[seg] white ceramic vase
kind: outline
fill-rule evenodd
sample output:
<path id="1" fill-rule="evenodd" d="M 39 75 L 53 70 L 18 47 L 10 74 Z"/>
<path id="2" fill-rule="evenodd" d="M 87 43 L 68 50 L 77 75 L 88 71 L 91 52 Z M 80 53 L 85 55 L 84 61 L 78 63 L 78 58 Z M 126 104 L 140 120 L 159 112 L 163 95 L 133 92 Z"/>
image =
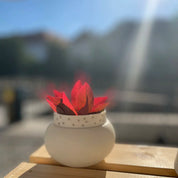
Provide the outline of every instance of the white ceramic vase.
<path id="1" fill-rule="evenodd" d="M 69 115 L 65 115 L 54 113 L 54 122 L 50 124 L 46 131 L 45 136 L 45 145 L 47 150 L 52 157 L 54 159 L 60 163 L 72 167 L 85 167 L 93 165 L 103 160 L 111 151 L 115 143 L 115 134 L 114 129 L 112 125 L 106 116 L 106 111 L 95 114 L 84 115 L 74 116 Z"/>

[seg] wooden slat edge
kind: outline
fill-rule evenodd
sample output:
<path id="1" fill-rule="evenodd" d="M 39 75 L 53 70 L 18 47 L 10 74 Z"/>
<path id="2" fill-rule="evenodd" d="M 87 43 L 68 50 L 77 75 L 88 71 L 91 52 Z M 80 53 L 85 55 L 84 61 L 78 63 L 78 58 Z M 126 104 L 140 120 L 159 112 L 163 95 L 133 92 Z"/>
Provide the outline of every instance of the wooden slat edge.
<path id="1" fill-rule="evenodd" d="M 15 168 L 7 174 L 4 178 L 16 178 L 22 175 L 27 171 L 32 168 L 37 164 L 33 163 L 30 163 L 30 164 L 26 162 L 23 162 L 21 163 Z"/>
<path id="2" fill-rule="evenodd" d="M 159 168 L 151 167 L 134 166 L 126 165 L 128 166 L 116 164 L 107 164 L 105 163 L 104 165 L 100 165 L 100 164 L 89 167 L 88 169 L 103 170 L 116 171 L 128 173 L 145 174 L 150 175 L 161 176 L 176 177 L 177 175 L 174 169 Z"/>

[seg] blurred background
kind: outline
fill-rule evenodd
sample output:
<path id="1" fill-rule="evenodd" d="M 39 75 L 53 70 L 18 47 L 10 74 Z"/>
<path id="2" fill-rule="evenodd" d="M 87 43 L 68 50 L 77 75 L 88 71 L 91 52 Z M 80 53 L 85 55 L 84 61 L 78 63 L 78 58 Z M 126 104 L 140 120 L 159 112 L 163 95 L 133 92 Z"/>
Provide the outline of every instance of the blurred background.
<path id="1" fill-rule="evenodd" d="M 90 82 L 96 96 L 108 95 L 112 101 L 107 113 L 116 130 L 117 142 L 128 143 L 173 146 L 178 146 L 178 106 L 178 0 L 172 0 L 87 0 L 66 1 L 48 0 L 0 0 L 0 7 L 0 120 L 0 152 L 1 158 L 0 175 L 6 173 L 20 162 L 28 159 L 29 155 L 43 143 L 43 136 L 47 126 L 52 120 L 52 111 L 45 100 L 45 95 L 50 94 L 53 88 L 61 90 L 70 91 L 76 79 L 80 77 Z"/>

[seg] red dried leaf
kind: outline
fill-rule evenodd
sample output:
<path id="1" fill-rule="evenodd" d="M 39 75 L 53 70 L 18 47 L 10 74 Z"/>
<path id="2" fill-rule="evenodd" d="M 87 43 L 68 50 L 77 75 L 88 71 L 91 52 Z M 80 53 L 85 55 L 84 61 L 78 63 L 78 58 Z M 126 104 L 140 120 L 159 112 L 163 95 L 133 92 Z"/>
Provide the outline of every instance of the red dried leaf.
<path id="1" fill-rule="evenodd" d="M 57 106 L 56 111 L 57 109 L 57 113 L 69 115 L 76 115 L 74 112 L 63 103 L 62 102 Z"/>
<path id="2" fill-rule="evenodd" d="M 106 105 L 107 107 L 109 103 L 103 103 L 99 104 L 95 106 L 92 108 L 92 112 L 90 113 L 97 113 L 103 111 L 106 107 Z"/>
<path id="3" fill-rule="evenodd" d="M 81 87 L 76 96 L 76 104 L 78 113 L 82 108 L 86 107 L 85 108 L 85 113 L 83 111 L 82 114 L 87 114 L 88 113 L 92 110 L 94 99 L 93 93 L 88 83 L 85 82 L 83 86 Z"/>
<path id="4" fill-rule="evenodd" d="M 54 105 L 58 105 L 60 103 L 60 99 L 62 99 L 58 97 L 48 96 L 46 98 L 51 101 Z"/>
<path id="5" fill-rule="evenodd" d="M 77 95 L 79 91 L 82 86 L 82 84 L 80 80 L 78 80 L 75 84 L 71 92 L 71 100 L 72 104 L 76 110 L 79 110 L 78 105 L 77 99 Z"/>
<path id="6" fill-rule="evenodd" d="M 84 115 L 88 114 L 88 97 L 86 103 L 84 107 L 78 111 L 79 116 L 80 115 Z"/>
<path id="7" fill-rule="evenodd" d="M 50 100 L 46 99 L 46 100 L 49 104 L 51 108 L 52 108 L 54 112 L 57 112 L 56 107 Z"/>
<path id="8" fill-rule="evenodd" d="M 76 92 L 76 98 L 75 103 L 76 105 L 75 106 L 77 111 L 78 111 L 86 105 L 86 87 L 85 89 L 84 84 L 79 90 L 77 94 Z"/>
<path id="9" fill-rule="evenodd" d="M 98 97 L 94 98 L 94 105 L 92 109 L 92 113 L 100 112 L 105 109 L 105 107 L 110 103 L 106 102 L 108 98 L 107 96 L 103 97 Z"/>
<path id="10" fill-rule="evenodd" d="M 71 103 L 64 92 L 60 92 L 56 90 L 53 91 L 55 96 L 56 97 L 48 96 L 47 97 L 47 101 L 51 107 L 54 111 L 61 114 L 74 115 L 82 115 L 100 112 L 105 109 L 105 107 L 109 104 L 107 101 L 108 98 L 106 97 L 100 97 L 94 98 L 92 89 L 91 89 L 90 85 L 86 82 L 82 85 L 82 83 L 79 79 L 75 84 L 71 92 Z"/>
<path id="11" fill-rule="evenodd" d="M 105 103 L 108 99 L 108 97 L 106 96 L 104 97 L 98 97 L 94 98 L 94 106 L 99 105 L 97 104 Z"/>
<path id="12" fill-rule="evenodd" d="M 63 94 L 63 93 L 56 90 L 53 90 L 53 92 L 56 98 L 57 97 L 62 98 Z"/>
<path id="13" fill-rule="evenodd" d="M 74 108 L 70 102 L 68 98 L 64 92 L 62 94 L 62 98 L 60 103 L 57 107 L 57 112 L 62 113 L 60 114 L 74 115 L 78 115 Z"/>
<path id="14" fill-rule="evenodd" d="M 93 92 L 89 84 L 85 82 L 84 85 L 86 88 L 86 94 L 87 98 L 86 102 L 88 102 L 88 113 L 91 112 L 92 108 L 93 108 L 94 100 Z"/>

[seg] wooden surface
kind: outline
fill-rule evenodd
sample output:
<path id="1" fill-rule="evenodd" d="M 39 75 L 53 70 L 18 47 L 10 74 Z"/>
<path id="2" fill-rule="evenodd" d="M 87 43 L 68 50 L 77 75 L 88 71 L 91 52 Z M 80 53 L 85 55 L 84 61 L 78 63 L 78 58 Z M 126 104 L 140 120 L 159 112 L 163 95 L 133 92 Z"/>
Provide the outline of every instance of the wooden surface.
<path id="1" fill-rule="evenodd" d="M 176 176 L 176 174 L 174 168 L 174 161 L 176 156 L 177 150 L 177 148 L 164 147 L 146 146 L 136 145 L 120 144 L 116 144 L 114 148 L 110 154 L 103 161 L 96 165 L 88 168 L 90 169 L 105 170 L 116 171 L 132 173 L 149 174 L 149 175 Z M 56 165 L 61 165 L 54 160 L 54 158 L 53 160 L 46 150 L 45 146 L 42 146 L 30 156 L 30 162 L 33 163 L 45 164 Z"/>
<path id="2" fill-rule="evenodd" d="M 38 164 L 30 163 L 23 162 L 17 167 L 8 174 L 5 178 L 51 178 L 97 178 L 162 178 L 159 176 L 152 176 L 137 174 L 125 173 L 109 171 L 94 170 L 84 169 L 73 168 L 57 166 L 46 165 L 42 165 Z"/>

